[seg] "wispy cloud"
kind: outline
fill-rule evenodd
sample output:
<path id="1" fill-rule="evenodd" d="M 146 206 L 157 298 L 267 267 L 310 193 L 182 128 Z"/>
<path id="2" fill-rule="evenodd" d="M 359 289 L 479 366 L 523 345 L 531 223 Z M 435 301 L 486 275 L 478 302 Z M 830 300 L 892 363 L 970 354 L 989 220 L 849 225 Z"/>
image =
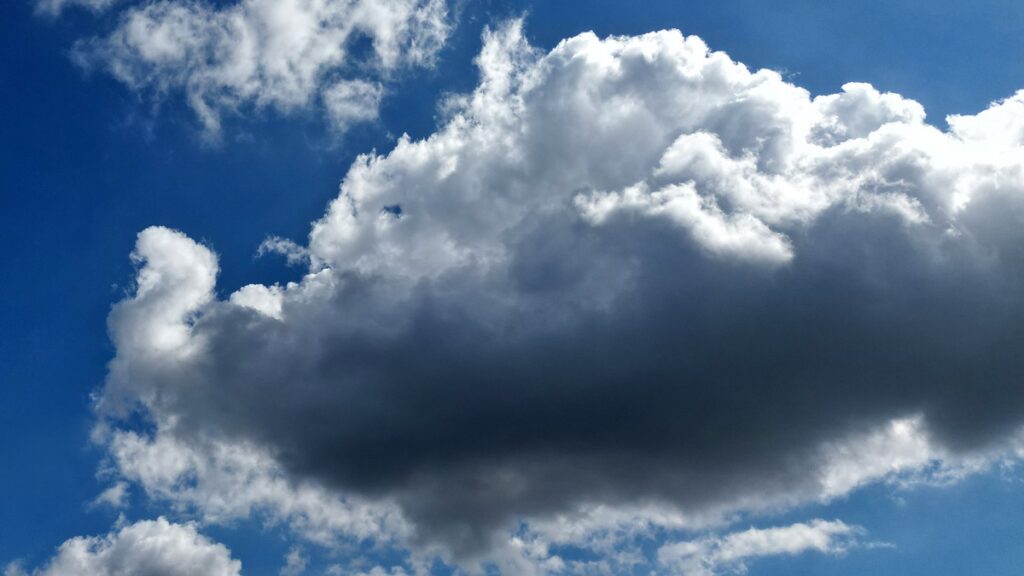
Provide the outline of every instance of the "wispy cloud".
<path id="1" fill-rule="evenodd" d="M 110 34 L 77 42 L 73 55 L 85 68 L 105 70 L 130 88 L 156 99 L 183 95 L 202 123 L 207 138 L 218 137 L 224 115 L 269 108 L 281 113 L 313 107 L 322 108 L 335 127 L 343 131 L 353 123 L 375 120 L 382 96 L 381 81 L 407 67 L 431 65 L 448 36 L 451 25 L 445 0 L 391 0 L 384 2 L 364 0 L 244 0 L 221 6 L 205 2 L 165 0 L 123 7 L 118 16 L 118 24 Z M 38 6 L 57 13 L 67 0 L 47 0 Z M 104 0 L 90 0 L 89 4 L 98 8 L 112 3 Z"/>

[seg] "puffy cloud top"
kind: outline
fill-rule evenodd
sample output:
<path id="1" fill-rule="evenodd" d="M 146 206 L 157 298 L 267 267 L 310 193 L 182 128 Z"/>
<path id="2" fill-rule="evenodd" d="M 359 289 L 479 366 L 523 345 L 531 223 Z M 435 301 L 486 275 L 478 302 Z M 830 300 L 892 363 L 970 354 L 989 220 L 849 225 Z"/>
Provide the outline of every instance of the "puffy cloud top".
<path id="1" fill-rule="evenodd" d="M 32 572 L 31 576 L 119 576 L 123 575 L 142 576 L 241 576 L 241 562 L 233 559 L 227 548 L 200 535 L 192 525 L 172 524 L 162 517 L 154 521 L 142 521 L 126 526 L 111 534 L 99 537 L 76 537 L 65 542 L 46 566 Z M 11 565 L 4 573 L 9 576 L 29 576 L 25 571 Z"/>
<path id="2" fill-rule="evenodd" d="M 307 508 L 286 503 L 337 498 L 356 539 L 387 533 L 411 545 L 438 545 L 464 559 L 490 554 L 521 521 L 532 527 L 515 548 L 551 572 L 561 569 L 543 542 L 587 542 L 641 523 L 690 527 L 746 512 L 835 497 L 873 480 L 928 470 L 954 478 L 1003 450 L 1024 421 L 1023 364 L 1017 350 L 1024 328 L 1024 142 L 1014 130 L 1024 122 L 1023 92 L 975 116 L 953 116 L 946 131 L 927 124 L 920 104 L 864 84 L 846 84 L 838 94 L 814 97 L 770 70 L 753 71 L 678 30 L 603 39 L 583 33 L 543 53 L 526 44 L 518 22 L 486 33 L 477 90 L 448 100 L 443 125 L 425 140 L 401 139 L 390 153 L 360 156 L 304 248 L 274 238 L 266 247 L 311 262 L 305 279 L 282 286 L 248 286 L 225 299 L 215 298 L 216 259 L 210 250 L 171 230 L 152 228 L 138 238 L 139 290 L 111 313 L 111 331 L 118 350 L 99 404 L 108 425 L 118 427 L 116 407 L 137 406 L 153 421 L 153 437 L 115 431 L 106 436 L 122 473 L 156 495 L 205 510 L 212 500 L 173 481 L 199 466 L 201 478 L 236 478 L 244 487 L 272 483 L 278 496 L 255 499 L 306 530 L 319 526 Z M 711 547 L 724 561 L 758 554 L 757 542 L 798 541 L 796 548 L 828 551 L 845 526 L 820 523 L 786 532 L 737 537 Z M 158 445 L 179 447 L 181 465 L 151 481 L 144 464 Z"/>

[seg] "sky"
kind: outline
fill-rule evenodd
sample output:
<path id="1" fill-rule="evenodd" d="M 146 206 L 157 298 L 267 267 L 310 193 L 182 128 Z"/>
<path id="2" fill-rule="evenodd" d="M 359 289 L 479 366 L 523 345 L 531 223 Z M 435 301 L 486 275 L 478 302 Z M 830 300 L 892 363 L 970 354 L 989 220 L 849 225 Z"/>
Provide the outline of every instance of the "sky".
<path id="1" fill-rule="evenodd" d="M 675 574 L 1019 574 L 1024 566 L 1022 477 L 1024 266 L 1024 6 L 1009 2 L 683 2 L 423 0 L 13 0 L 0 7 L 0 233 L 4 292 L 0 302 L 0 566 L 4 575 Z"/>

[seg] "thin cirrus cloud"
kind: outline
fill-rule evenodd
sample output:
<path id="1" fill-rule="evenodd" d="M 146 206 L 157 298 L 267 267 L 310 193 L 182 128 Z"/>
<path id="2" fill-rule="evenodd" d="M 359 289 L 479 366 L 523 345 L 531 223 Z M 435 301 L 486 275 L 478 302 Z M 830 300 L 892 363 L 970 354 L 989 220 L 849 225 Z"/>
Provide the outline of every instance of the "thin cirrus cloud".
<path id="1" fill-rule="evenodd" d="M 81 7 L 97 13 L 107 10 L 122 0 L 37 0 L 35 3 L 36 12 L 50 17 L 55 17 L 60 15 L 67 9 L 73 7 Z"/>
<path id="2" fill-rule="evenodd" d="M 719 537 L 670 544 L 660 547 L 657 553 L 659 563 L 672 569 L 673 573 L 689 576 L 712 576 L 723 573 L 744 574 L 747 569 L 747 563 L 758 558 L 773 556 L 793 556 L 812 551 L 825 554 L 840 555 L 846 553 L 849 548 L 857 544 L 856 538 L 861 530 L 840 521 L 826 521 L 818 519 L 808 523 L 799 523 L 788 526 L 761 529 L 753 528 Z"/>
<path id="3" fill-rule="evenodd" d="M 582 33 L 545 53 L 528 45 L 517 21 L 485 34 L 477 90 L 448 100 L 443 125 L 425 140 L 401 139 L 389 154 L 365 154 L 352 165 L 335 198 L 302 247 L 276 239 L 268 247 L 310 262 L 307 276 L 288 285 L 250 285 L 223 300 L 216 297 L 217 254 L 177 231 L 155 226 L 140 233 L 133 257 L 139 264 L 135 293 L 115 306 L 108 321 L 117 352 L 97 401 L 97 440 L 107 447 L 113 468 L 156 500 L 215 522 L 260 514 L 325 547 L 366 540 L 411 551 L 410 569 L 435 557 L 466 566 L 498 566 L 508 573 L 558 573 L 581 568 L 558 553 L 565 545 L 591 550 L 606 570 L 639 556 L 652 566 L 685 565 L 698 555 L 726 568 L 774 553 L 753 543 L 779 543 L 784 553 L 843 551 L 859 532 L 843 524 L 811 523 L 783 531 L 696 541 L 684 534 L 726 526 L 739 515 L 829 500 L 873 481 L 949 483 L 1005 457 L 1019 458 L 1017 436 L 1024 421 L 1023 362 L 1016 352 L 1024 329 L 1024 230 L 1024 152 L 1022 92 L 976 115 L 952 116 L 946 131 L 927 124 L 921 105 L 857 82 L 819 98 L 768 70 L 753 71 L 675 30 L 605 39 Z M 635 546 L 636 535 L 669 532 L 677 541 L 654 557 Z M 148 416 L 150 430 L 136 430 L 122 422 L 136 409 Z"/>
<path id="4" fill-rule="evenodd" d="M 124 7 L 117 16 L 117 25 L 109 34 L 77 42 L 72 55 L 83 68 L 104 70 L 129 88 L 157 99 L 182 95 L 195 113 L 207 138 L 220 136 L 224 115 L 268 108 L 284 113 L 317 106 L 335 129 L 342 132 L 355 123 L 376 120 L 387 77 L 404 68 L 431 65 L 451 30 L 446 0 L 391 0 L 384 2 L 365 0 L 243 0 L 220 7 L 207 2 L 163 0 Z M 97 10 L 114 5 L 108 0 L 42 0 L 36 7 L 42 12 L 57 14 L 70 3 L 87 5 Z"/>

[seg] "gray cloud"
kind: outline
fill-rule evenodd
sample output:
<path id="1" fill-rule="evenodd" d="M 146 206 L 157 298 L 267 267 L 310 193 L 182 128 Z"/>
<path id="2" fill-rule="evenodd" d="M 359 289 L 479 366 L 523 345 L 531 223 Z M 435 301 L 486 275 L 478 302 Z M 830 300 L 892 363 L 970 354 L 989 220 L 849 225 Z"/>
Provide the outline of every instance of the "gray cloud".
<path id="1" fill-rule="evenodd" d="M 140 233 L 138 291 L 111 312 L 109 329 L 118 351 L 97 407 L 107 426 L 140 407 L 153 423 L 153 438 L 112 431 L 107 437 L 122 473 L 161 497 L 180 497 L 172 482 L 148 481 L 138 455 L 161 442 L 198 454 L 182 461 L 216 461 L 222 446 L 246 447 L 262 457 L 255 469 L 389 512 L 360 514 L 363 536 L 399 517 L 399 540 L 440 546 L 464 559 L 486 554 L 515 522 L 569 518 L 596 505 L 635 510 L 657 504 L 682 515 L 669 523 L 679 527 L 728 514 L 833 497 L 866 483 L 934 463 L 968 469 L 990 450 L 1002 451 L 1024 421 L 1019 344 L 1024 333 L 1024 138 L 1003 130 L 1019 124 L 1024 92 L 976 116 L 952 117 L 947 132 L 927 125 L 920 104 L 863 84 L 847 84 L 841 93 L 814 98 L 769 70 L 753 71 L 675 31 L 600 40 L 589 33 L 564 41 L 546 55 L 527 46 L 515 22 L 485 36 L 479 89 L 446 103 L 449 116 L 437 133 L 422 141 L 401 140 L 391 153 L 357 159 L 303 252 L 311 267 L 303 281 L 283 286 L 248 286 L 225 301 L 213 297 L 218 263 L 212 251 L 171 230 L 155 227 Z M 117 448 L 127 437 L 139 447 L 134 458 Z"/>

